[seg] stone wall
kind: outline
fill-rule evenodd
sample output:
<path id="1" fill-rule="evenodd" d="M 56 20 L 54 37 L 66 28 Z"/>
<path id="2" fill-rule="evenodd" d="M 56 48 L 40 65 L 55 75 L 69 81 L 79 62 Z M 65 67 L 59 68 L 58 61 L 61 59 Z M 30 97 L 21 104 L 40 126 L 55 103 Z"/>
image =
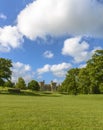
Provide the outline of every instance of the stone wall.
<path id="1" fill-rule="evenodd" d="M 52 81 L 51 82 L 50 84 L 45 84 L 45 81 L 40 81 L 42 82 L 39 82 L 41 92 L 42 91 L 56 91 L 56 90 L 57 85 L 56 87 L 57 83 Z"/>

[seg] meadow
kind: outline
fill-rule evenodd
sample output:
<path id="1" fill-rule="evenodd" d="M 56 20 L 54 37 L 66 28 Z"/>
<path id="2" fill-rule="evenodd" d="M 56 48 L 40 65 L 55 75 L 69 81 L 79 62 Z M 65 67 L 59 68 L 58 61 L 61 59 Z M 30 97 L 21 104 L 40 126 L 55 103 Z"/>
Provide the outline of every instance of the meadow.
<path id="1" fill-rule="evenodd" d="M 34 96 L 24 95 L 14 95 L 0 94 L 0 130 L 103 130 L 103 95 L 76 95 L 78 96 L 70 95 L 63 95 L 59 94 L 55 93 L 57 94 L 42 94 L 40 95 L 38 94 Z"/>

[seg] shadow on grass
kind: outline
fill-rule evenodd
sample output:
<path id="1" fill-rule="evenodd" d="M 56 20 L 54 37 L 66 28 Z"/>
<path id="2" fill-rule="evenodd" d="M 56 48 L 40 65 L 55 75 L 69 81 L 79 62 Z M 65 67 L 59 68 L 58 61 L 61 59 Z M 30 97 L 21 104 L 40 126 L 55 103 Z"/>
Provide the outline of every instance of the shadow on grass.
<path id="1" fill-rule="evenodd" d="M 10 92 L 6 91 L 0 91 L 0 94 L 5 95 L 11 95 L 24 96 L 37 96 L 44 97 L 42 96 L 47 97 L 58 97 L 63 96 L 61 94 L 57 94 L 56 92 L 56 94 L 52 92 L 42 92 L 38 91 L 40 92 L 30 91 L 22 91 L 19 93 Z"/>

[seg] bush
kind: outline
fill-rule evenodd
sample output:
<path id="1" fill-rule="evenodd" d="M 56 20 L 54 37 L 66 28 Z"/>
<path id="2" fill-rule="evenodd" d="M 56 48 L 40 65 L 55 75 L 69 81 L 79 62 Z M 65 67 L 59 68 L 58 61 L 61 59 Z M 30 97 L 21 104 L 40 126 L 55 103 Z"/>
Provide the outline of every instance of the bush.
<path id="1" fill-rule="evenodd" d="M 8 92 L 13 93 L 20 93 L 20 89 L 18 88 L 11 88 L 13 89 L 8 89 Z"/>
<path id="2" fill-rule="evenodd" d="M 33 80 L 28 83 L 28 88 L 34 90 L 39 91 L 40 89 L 40 87 L 37 81 Z"/>

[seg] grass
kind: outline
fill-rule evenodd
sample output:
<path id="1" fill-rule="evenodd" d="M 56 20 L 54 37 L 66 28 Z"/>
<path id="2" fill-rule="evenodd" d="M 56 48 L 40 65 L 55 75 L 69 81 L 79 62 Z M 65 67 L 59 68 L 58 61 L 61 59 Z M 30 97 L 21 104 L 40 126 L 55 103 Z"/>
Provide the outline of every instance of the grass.
<path id="1" fill-rule="evenodd" d="M 103 130 L 103 95 L 82 95 L 72 96 L 56 94 L 43 94 L 35 96 L 31 96 L 25 95 L 24 96 L 18 95 L 10 95 L 0 94 L 0 130 Z"/>

